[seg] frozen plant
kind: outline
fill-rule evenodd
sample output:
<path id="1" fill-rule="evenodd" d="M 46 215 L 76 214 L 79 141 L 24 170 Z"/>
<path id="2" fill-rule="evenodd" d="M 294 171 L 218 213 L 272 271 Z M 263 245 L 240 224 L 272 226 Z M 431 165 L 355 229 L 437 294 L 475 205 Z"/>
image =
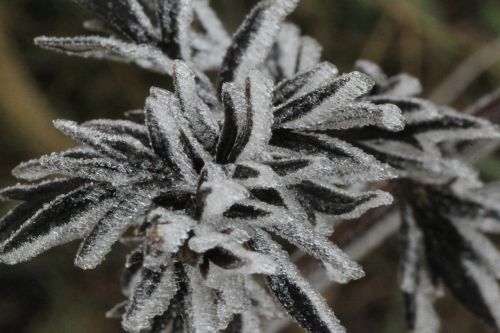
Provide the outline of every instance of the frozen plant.
<path id="1" fill-rule="evenodd" d="M 22 202 L 0 221 L 0 263 L 15 264 L 29 259 L 57 245 L 83 238 L 74 263 L 84 269 L 96 268 L 118 240 L 131 247 L 122 278 L 122 289 L 127 300 L 111 309 L 107 316 L 120 318 L 127 332 L 263 332 L 265 323 L 286 313 L 309 332 L 346 332 L 323 298 L 299 271 L 289 254 L 304 253 L 320 262 L 327 278 L 342 284 L 364 276 L 362 268 L 329 239 L 337 225 L 359 217 L 372 208 L 393 204 L 393 197 L 385 191 L 369 189 L 375 182 L 393 194 L 402 218 L 402 289 L 406 298 L 410 331 L 437 332 L 440 324 L 431 305 L 444 284 L 466 307 L 493 328 L 500 329 L 500 254 L 484 234 L 500 231 L 499 187 L 482 184 L 467 160 L 464 141 L 500 138 L 499 130 L 489 122 L 413 96 L 420 92 L 419 81 L 405 74 L 389 78 L 374 63 L 359 61 L 355 72 L 340 74 L 333 64 L 321 61 L 321 47 L 313 38 L 302 36 L 299 28 L 283 21 L 296 7 L 299 0 L 263 0 L 258 3 L 231 39 L 206 0 L 74 0 L 98 16 L 84 25 L 100 35 L 68 38 L 37 37 L 37 45 L 74 55 L 130 62 L 174 78 L 174 92 L 153 87 L 143 109 L 126 113 L 127 120 L 93 120 L 79 124 L 58 119 L 54 127 L 79 143 L 77 147 L 20 164 L 13 172 L 16 177 L 33 183 L 16 185 L 0 191 L 0 199 Z M 381 216 L 350 238 L 350 243 L 369 243 L 389 217 Z M 206 71 L 217 71 L 217 82 L 211 82 Z"/>
<path id="2" fill-rule="evenodd" d="M 420 85 L 416 79 L 404 74 L 388 78 L 377 65 L 365 60 L 357 62 L 357 69 L 371 76 L 377 84 L 365 99 L 374 103 L 393 103 L 402 109 L 406 125 L 404 130 L 394 133 L 373 128 L 362 131 L 353 130 L 335 134 L 393 167 L 399 176 L 389 182 L 401 220 L 401 288 L 404 294 L 409 328 L 415 332 L 439 332 L 439 321 L 432 305 L 442 294 L 442 284 L 468 309 L 497 331 L 500 327 L 500 294 L 497 281 L 500 267 L 500 254 L 485 234 L 499 232 L 500 208 L 498 201 L 499 184 L 482 184 L 475 170 L 466 161 L 468 155 L 459 148 L 475 141 L 499 139 L 498 129 L 488 121 L 458 112 L 448 107 L 437 106 L 429 101 L 414 96 L 420 93 Z M 378 222 L 351 236 L 351 242 L 358 243 L 366 242 L 380 224 L 389 223 L 394 212 L 389 210 L 386 216 L 380 216 Z M 470 110 L 475 113 L 480 110 Z"/>

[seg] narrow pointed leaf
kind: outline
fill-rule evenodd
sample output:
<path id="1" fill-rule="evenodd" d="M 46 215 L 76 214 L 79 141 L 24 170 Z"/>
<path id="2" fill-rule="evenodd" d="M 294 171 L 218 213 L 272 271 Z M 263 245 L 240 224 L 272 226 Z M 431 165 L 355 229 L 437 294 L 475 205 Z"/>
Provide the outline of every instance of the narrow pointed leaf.
<path id="1" fill-rule="evenodd" d="M 58 120 L 54 122 L 54 126 L 60 131 L 83 144 L 86 144 L 105 155 L 115 159 L 129 160 L 132 159 L 152 159 L 153 155 L 152 151 L 139 140 L 128 134 L 122 135 L 117 134 L 111 135 L 96 128 L 92 128 L 88 126 L 79 125 L 71 121 Z"/>
<path id="2" fill-rule="evenodd" d="M 143 330 L 151 328 L 151 321 L 157 316 L 161 315 L 166 312 L 173 297 L 177 292 L 178 287 L 175 278 L 175 270 L 172 263 L 167 263 L 161 266 L 159 271 L 154 271 L 147 269 L 143 269 L 141 280 L 136 286 L 135 290 L 122 321 L 123 327 L 130 332 L 142 332 Z"/>
<path id="3" fill-rule="evenodd" d="M 273 105 L 278 106 L 293 98 L 309 92 L 321 86 L 337 76 L 338 70 L 332 63 L 325 62 L 315 66 L 315 67 L 299 73 L 292 77 L 279 83 L 274 89 L 273 96 Z"/>
<path id="4" fill-rule="evenodd" d="M 0 261 L 11 264 L 25 261 L 55 246 L 69 242 L 84 236 L 93 226 L 110 208 L 114 204 L 113 193 L 109 188 L 91 185 L 85 185 L 70 192 L 58 196 L 35 211 L 31 211 L 32 216 L 23 215 L 26 222 L 20 225 L 15 221 L 19 228 L 14 233 L 10 226 L 9 237 L 2 247 Z M 69 205 L 73 209 L 67 209 Z M 17 211 L 12 213 L 18 215 Z"/>
<path id="5" fill-rule="evenodd" d="M 288 102 L 275 109 L 275 127 L 280 126 L 290 128 L 313 128 L 316 124 L 328 121 L 332 110 L 342 107 L 369 92 L 373 85 L 373 81 L 367 76 L 358 72 L 351 73 L 342 75 L 317 89 Z"/>
<path id="6" fill-rule="evenodd" d="M 159 19 L 162 32 L 162 43 L 166 52 L 171 59 L 182 59 L 187 61 L 191 60 L 190 27 L 194 17 L 193 14 L 193 9 L 192 0 L 158 0 L 159 8 Z"/>
<path id="7" fill-rule="evenodd" d="M 217 147 L 216 160 L 219 163 L 226 163 L 230 161 L 229 158 L 237 140 L 241 140 L 240 137 L 241 137 L 246 125 L 246 111 L 248 107 L 244 91 L 233 84 L 229 83 L 230 84 L 225 84 L 222 90 L 222 97 L 224 105 L 224 123 Z"/>
<path id="8" fill-rule="evenodd" d="M 168 57 L 158 48 L 147 44 L 136 44 L 127 42 L 111 37 L 90 36 L 80 37 L 46 37 L 42 36 L 35 39 L 35 44 L 44 48 L 74 56 L 109 60 L 127 63 L 134 63 L 145 69 L 162 74 L 170 74 L 172 70 L 173 61 Z"/>
<path id="9" fill-rule="evenodd" d="M 314 39 L 310 37 L 306 36 L 301 38 L 301 46 L 299 55 L 298 59 L 296 72 L 303 72 L 309 70 L 318 65 L 321 60 L 322 53 L 324 48 Z"/>
<path id="10" fill-rule="evenodd" d="M 190 127 L 194 135 L 207 151 L 213 151 L 218 137 L 218 125 L 214 116 L 209 108 L 199 97 L 197 91 L 195 74 L 187 64 L 178 60 L 174 65 L 174 82 L 176 89 L 176 95 L 179 101 L 182 112 L 189 121 Z"/>
<path id="11" fill-rule="evenodd" d="M 221 48 L 225 49 L 230 43 L 231 39 L 214 10 L 209 6 L 209 0 L 193 0 L 193 5 L 196 18 L 200 23 L 206 33 L 209 37 L 211 39 L 219 44 Z"/>
<path id="12" fill-rule="evenodd" d="M 128 37 L 139 42 L 150 42 L 155 40 L 154 32 L 150 21 L 138 0 L 113 0 L 104 2 L 99 0 L 73 0 L 82 6 L 92 11 L 100 18 Z"/>
<path id="13" fill-rule="evenodd" d="M 280 26 L 285 17 L 293 11 L 298 4 L 298 0 L 264 0 L 259 3 L 246 18 L 233 38 L 233 42 L 227 52 L 222 65 L 219 77 L 220 88 L 222 88 L 222 84 L 228 82 L 237 82 L 241 83 L 249 73 L 263 63 L 269 53 L 277 35 L 280 29 Z"/>
<path id="14" fill-rule="evenodd" d="M 151 198 L 149 194 L 139 191 L 136 193 L 126 193 L 127 198 L 122 198 L 117 206 L 106 214 L 95 226 L 81 244 L 75 261 L 75 265 L 84 269 L 90 269 L 94 268 L 101 263 L 106 255 L 110 252 L 112 245 L 118 241 L 118 240 L 134 221 L 137 218 L 144 214 L 147 209 L 151 204 Z"/>
<path id="15" fill-rule="evenodd" d="M 188 152 L 189 148 L 183 138 L 183 134 L 179 127 L 178 120 L 175 115 L 180 113 L 178 102 L 174 96 L 169 92 L 158 89 L 151 89 L 151 96 L 147 99 L 145 113 L 146 111 L 146 124 L 148 128 L 152 146 L 157 155 L 167 162 L 172 167 L 177 168 L 186 179 L 195 178 L 194 162 Z"/>
<path id="16" fill-rule="evenodd" d="M 322 332 L 329 333 L 344 333 L 345 331 L 320 294 L 315 291 L 301 275 L 293 264 L 291 264 L 287 254 L 263 232 L 258 232 L 251 246 L 259 251 L 272 256 L 281 266 L 281 273 L 277 275 L 266 276 L 266 280 L 267 284 L 282 305 L 292 318 L 310 333 Z"/>
<path id="17" fill-rule="evenodd" d="M 260 74 L 253 71 L 247 79 L 246 86 L 246 95 L 247 103 L 245 133 L 235 144 L 233 151 L 233 157 L 230 157 L 230 160 L 250 160 L 262 158 L 262 154 L 266 149 L 272 134 L 273 114 L 271 108 L 271 91 L 272 83 Z"/>

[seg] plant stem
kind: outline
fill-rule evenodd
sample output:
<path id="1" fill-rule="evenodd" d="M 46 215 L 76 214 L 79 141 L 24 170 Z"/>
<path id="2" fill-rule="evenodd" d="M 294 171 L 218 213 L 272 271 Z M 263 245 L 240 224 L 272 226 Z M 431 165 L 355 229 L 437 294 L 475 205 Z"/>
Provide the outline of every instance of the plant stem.
<path id="1" fill-rule="evenodd" d="M 500 37 L 483 46 L 464 61 L 438 86 L 430 97 L 431 100 L 438 103 L 445 104 L 449 104 L 456 100 L 456 98 L 468 88 L 472 82 L 476 79 L 485 71 L 500 61 Z"/>

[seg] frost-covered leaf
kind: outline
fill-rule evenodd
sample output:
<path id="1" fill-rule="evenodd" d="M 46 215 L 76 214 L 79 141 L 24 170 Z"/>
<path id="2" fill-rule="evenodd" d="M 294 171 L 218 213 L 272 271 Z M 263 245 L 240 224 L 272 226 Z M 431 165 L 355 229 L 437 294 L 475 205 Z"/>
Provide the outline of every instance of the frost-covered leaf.
<path id="1" fill-rule="evenodd" d="M 420 187 L 416 187 L 412 194 L 413 201 L 411 201 L 412 213 L 418 227 L 422 230 L 426 256 L 433 276 L 443 281 L 450 290 L 469 310 L 495 329 L 499 328 L 500 313 L 496 305 L 500 295 L 500 290 L 496 281 L 498 253 L 491 247 L 478 244 L 482 242 L 475 232 L 467 226 L 462 226 L 455 221 L 442 214 L 435 207 L 440 203 L 432 201 L 426 194 L 426 190 Z"/>
<path id="2" fill-rule="evenodd" d="M 148 128 L 152 146 L 157 155 L 161 157 L 167 163 L 173 168 L 177 169 L 188 183 L 195 178 L 197 164 L 202 163 L 199 156 L 194 155 L 192 147 L 193 141 L 188 139 L 185 127 L 183 131 L 180 115 L 180 107 L 176 98 L 169 92 L 159 89 L 152 88 L 150 97 L 147 99 L 145 111 L 146 115 L 146 124 Z"/>
<path id="3" fill-rule="evenodd" d="M 150 142 L 148 134 L 147 129 L 143 124 L 139 124 L 128 120 L 117 120 L 99 119 L 88 121 L 82 124 L 83 127 L 88 127 L 107 134 L 123 136 L 131 136 L 138 140 L 146 147 L 150 147 Z"/>
<path id="4" fill-rule="evenodd" d="M 120 163 L 110 158 L 97 157 L 87 158 L 81 158 L 72 154 L 68 154 L 54 154 L 42 157 L 39 161 L 41 166 L 45 172 L 41 174 L 39 170 L 37 176 L 43 175 L 44 177 L 55 174 L 59 174 L 71 177 L 80 177 L 102 182 L 108 182 L 115 185 L 124 185 L 136 182 L 152 180 L 150 173 L 139 170 L 123 162 Z M 34 171 L 29 170 L 30 174 Z"/>
<path id="5" fill-rule="evenodd" d="M 272 83 L 258 72 L 252 72 L 247 79 L 246 84 L 246 97 L 247 101 L 246 120 L 247 122 L 244 130 L 245 134 L 236 142 L 233 151 L 237 156 L 237 160 L 256 160 L 260 159 L 267 146 L 272 134 L 273 114 L 271 108 L 271 93 Z"/>
<path id="6" fill-rule="evenodd" d="M 425 268 L 423 241 L 423 235 L 417 226 L 416 222 L 410 208 L 404 205 L 401 212 L 403 221 L 402 229 L 401 288 L 404 294 L 405 300 L 407 323 L 410 331 L 428 333 L 437 333 L 439 330 L 440 323 L 434 308 L 435 291 Z"/>
<path id="7" fill-rule="evenodd" d="M 91 184 L 85 184 L 65 193 L 56 193 L 37 200 L 29 201 L 19 206 L 8 215 L 0 222 L 2 243 L 0 255 L 0 261 L 6 263 L 13 264 L 27 260 L 55 246 L 69 242 L 84 236 L 115 203 L 112 190 L 103 186 L 97 187 Z"/>
<path id="8" fill-rule="evenodd" d="M 223 83 L 230 82 L 242 83 L 250 72 L 263 63 L 268 55 L 279 32 L 281 24 L 287 15 L 293 11 L 299 2 L 298 0 L 265 0 L 258 3 L 242 24 L 233 38 L 233 42 L 229 47 L 224 59 L 219 75 L 219 80 L 221 89 Z"/>
<path id="9" fill-rule="evenodd" d="M 30 185 L 19 184 L 9 187 L 0 190 L 0 199 L 4 201 L 10 200 L 27 201 L 31 199 L 35 200 L 48 200 L 59 194 L 67 193 L 73 190 L 77 187 L 84 185 L 87 182 L 83 179 L 75 178 L 73 179 L 57 179 L 44 181 L 36 184 L 28 184 Z"/>
<path id="10" fill-rule="evenodd" d="M 458 160 L 452 159 L 444 158 L 438 154 L 430 154 L 404 142 L 379 140 L 373 139 L 373 140 L 354 144 L 364 151 L 372 155 L 382 162 L 386 163 L 395 169 L 399 177 L 409 178 L 426 183 L 442 184 L 450 181 L 458 177 L 469 182 L 477 182 L 477 172 L 468 165 Z"/>
<path id="11" fill-rule="evenodd" d="M 312 257 L 327 262 L 335 267 L 336 270 L 347 280 L 355 280 L 363 277 L 364 273 L 361 267 L 351 259 L 340 249 L 324 236 L 305 225 L 303 221 L 285 221 L 281 224 L 274 225 L 268 229 L 274 232 L 307 253 Z"/>
<path id="12" fill-rule="evenodd" d="M 35 43 L 47 48 L 75 55 L 129 62 L 174 78 L 174 93 L 154 87 L 144 109 L 127 113 L 131 120 L 93 120 L 81 124 L 57 120 L 56 127 L 78 142 L 80 146 L 23 163 L 12 172 L 17 177 L 41 183 L 15 186 L 0 191 L 0 200 L 22 201 L 0 223 L 0 262 L 22 261 L 51 247 L 78 238 L 84 238 L 75 263 L 84 268 L 95 268 L 129 227 L 135 228 L 121 241 L 135 248 L 126 260 L 121 289 L 128 298 L 108 315 L 123 318 L 123 326 L 132 333 L 262 332 L 261 318 L 279 316 L 275 300 L 308 332 L 345 332 L 320 295 L 308 284 L 275 239 L 318 260 L 333 281 L 346 282 L 363 276 L 362 268 L 328 238 L 343 219 L 356 219 L 369 209 L 393 203 L 389 193 L 365 190 L 368 182 L 389 180 L 372 186 L 396 191 L 397 204 L 405 204 L 402 283 L 411 328 L 421 333 L 438 331 L 438 322 L 432 308 L 436 284 L 443 282 L 471 311 L 498 330 L 500 293 L 496 280 L 500 277 L 500 254 L 483 232 L 500 232 L 499 189 L 481 184 L 477 172 L 463 160 L 455 159 L 465 142 L 499 138 L 498 129 L 491 123 L 412 96 L 421 92 L 420 82 L 406 74 L 389 77 L 377 65 L 363 60 L 356 64 L 359 71 L 340 75 L 334 64 L 320 63 L 322 46 L 283 19 L 297 6 L 298 0 L 261 0 L 231 39 L 207 0 L 74 0 L 99 16 L 85 26 L 110 37 L 38 38 Z M 393 219 L 373 220 L 355 243 L 344 242 L 347 251 L 358 256 L 372 248 L 399 225 Z M 497 103 L 495 97 L 483 103 L 482 111 L 490 116 Z M 215 71 L 219 79 L 217 91 L 205 71 Z"/>
<path id="13" fill-rule="evenodd" d="M 23 164 L 14 171 L 17 176 L 32 180 L 64 175 L 66 179 L 46 180 L 34 185 L 19 185 L 0 191 L 0 199 L 23 201 L 0 224 L 0 261 L 18 261 L 32 256 L 52 246 L 78 238 L 84 238 L 74 263 L 85 269 L 97 267 L 119 239 L 134 249 L 127 259 L 122 279 L 122 291 L 128 299 L 108 314 L 113 317 L 122 317 L 122 325 L 127 331 L 140 333 L 191 332 L 262 332 L 261 318 L 279 316 L 276 300 L 308 331 L 340 332 L 344 331 L 319 294 L 302 278 L 286 253 L 269 236 L 280 238 L 325 264 L 339 280 L 346 281 L 362 277 L 362 269 L 326 237 L 334 230 L 332 221 L 357 217 L 368 209 L 390 203 L 390 196 L 379 191 L 355 193 L 334 186 L 389 178 L 393 170 L 349 143 L 316 132 L 324 129 L 342 131 L 364 127 L 397 130 L 401 129 L 401 114 L 397 106 L 367 101 L 373 84 L 367 76 L 356 72 L 337 77 L 338 71 L 331 63 L 320 63 L 321 47 L 312 38 L 302 36 L 295 26 L 282 24 L 285 17 L 296 7 L 298 0 L 262 0 L 246 19 L 232 41 L 206 0 L 114 0 L 103 3 L 92 0 L 77 0 L 100 17 L 91 26 L 112 37 L 91 36 L 62 39 L 38 38 L 38 45 L 72 54 L 131 62 L 173 77 L 174 92 L 153 88 L 144 109 L 126 113 L 131 120 L 92 120 L 79 124 L 68 121 L 56 121 L 56 127 L 81 145 L 76 148 L 42 157 Z M 220 95 L 202 70 L 219 70 Z M 254 279 L 263 275 L 275 298 Z"/>
<path id="14" fill-rule="evenodd" d="M 360 181 L 370 181 L 392 178 L 392 171 L 390 167 L 380 162 L 360 149 L 342 141 L 323 134 L 302 133 L 297 131 L 275 130 L 271 141 L 271 145 L 293 151 L 297 155 L 286 156 L 282 159 L 276 159 L 270 162 L 265 162 L 277 173 L 282 177 L 286 176 L 297 181 L 308 179 L 314 181 L 318 178 L 322 178 L 329 183 L 338 184 L 348 184 Z"/>
<path id="15" fill-rule="evenodd" d="M 366 79 L 359 73 L 347 74 L 340 78 L 336 79 L 337 69 L 328 63 L 323 63 L 310 70 L 302 73 L 282 82 L 274 90 L 274 103 L 279 123 L 285 122 L 282 126 L 289 128 L 299 128 L 304 127 L 319 130 L 346 129 L 373 125 L 393 131 L 403 130 L 404 120 L 398 107 L 390 103 L 385 104 L 379 103 L 375 105 L 369 102 L 354 103 L 355 99 L 368 91 L 370 86 L 369 81 L 364 82 L 368 85 L 363 89 L 358 81 Z M 293 120 L 291 125 L 286 122 L 300 117 L 305 117 L 304 124 Z"/>
<path id="16" fill-rule="evenodd" d="M 413 131 L 415 135 L 422 144 L 427 141 L 431 144 L 435 144 L 443 142 L 455 142 L 460 140 L 464 140 L 493 139 L 500 139 L 500 133 L 499 128 L 487 121 L 459 113 L 450 108 L 440 108 L 441 117 L 433 122 L 425 122 L 415 127 L 415 129 L 410 128 L 409 131 Z"/>
<path id="17" fill-rule="evenodd" d="M 332 112 L 332 117 L 314 126 L 318 130 L 337 130 L 359 128 L 373 126 L 393 132 L 398 132 L 403 130 L 405 126 L 405 120 L 399 108 L 392 104 L 388 104 L 376 105 L 368 102 L 363 102 L 347 105 L 341 110 Z"/>
<path id="18" fill-rule="evenodd" d="M 291 78 L 298 73 L 311 69 L 317 65 L 321 58 L 322 48 L 317 41 L 310 37 L 306 36 L 301 36 L 301 32 L 299 27 L 293 24 L 284 23 L 266 63 L 266 68 L 272 75 L 276 82 Z"/>
<path id="19" fill-rule="evenodd" d="M 197 333 L 216 332 L 218 327 L 216 309 L 213 305 L 215 302 L 215 296 L 213 291 L 204 284 L 200 271 L 187 265 L 183 265 L 184 283 L 180 283 L 180 287 L 184 289 L 187 294 L 185 296 L 182 302 L 183 317 L 185 318 L 186 329 L 190 332 Z"/>
<path id="20" fill-rule="evenodd" d="M 144 11 L 143 7 L 138 0 L 113 0 L 104 2 L 99 0 L 73 0 L 82 6 L 94 12 L 97 16 L 110 25 L 115 29 L 126 36 L 138 42 L 150 42 L 156 39 L 155 32 L 151 22 Z"/>
<path id="21" fill-rule="evenodd" d="M 209 273 L 206 279 L 207 286 L 216 291 L 216 305 L 218 326 L 220 330 L 227 328 L 234 316 L 246 312 L 251 307 L 251 303 L 246 293 L 245 284 L 245 276 L 240 274 L 227 275 L 224 269 L 223 269 L 210 263 Z"/>
<path id="22" fill-rule="evenodd" d="M 132 136 L 128 133 L 124 134 L 111 134 L 96 127 L 85 126 L 81 126 L 72 121 L 58 120 L 54 122 L 54 126 L 60 131 L 83 144 L 88 145 L 104 155 L 114 159 L 122 160 L 139 159 L 153 159 L 153 152 L 139 140 Z"/>
<path id="23" fill-rule="evenodd" d="M 295 75 L 297 71 L 298 60 L 300 55 L 301 40 L 300 38 L 301 30 L 295 25 L 287 23 L 282 26 L 280 33 L 279 33 L 274 47 L 273 54 L 275 55 L 276 67 L 277 72 L 275 76 L 280 82 L 282 78 L 289 78 Z"/>
<path id="24" fill-rule="evenodd" d="M 492 242 L 483 234 L 471 225 L 455 221 L 455 225 L 460 234 L 467 242 L 476 254 L 484 268 L 497 279 L 500 279 L 500 253 Z"/>
<path id="25" fill-rule="evenodd" d="M 462 114 L 450 109 L 440 108 L 435 108 L 438 114 L 429 119 L 414 119 L 408 123 L 403 129 L 397 132 L 391 132 L 380 129 L 372 128 L 364 131 L 354 130 L 349 130 L 344 132 L 340 132 L 339 136 L 347 140 L 371 141 L 375 142 L 378 140 L 380 146 L 389 141 L 398 142 L 413 146 L 432 158 L 441 155 L 439 144 L 444 143 L 450 143 L 483 139 L 496 139 L 500 135 L 497 127 L 487 121 Z M 409 106 L 403 106 L 402 109 L 406 119 L 405 108 Z M 391 102 L 398 102 L 394 100 L 387 100 Z M 415 150 L 410 147 L 408 151 Z M 377 100 L 376 103 L 382 102 Z"/>
<path id="26" fill-rule="evenodd" d="M 422 91 L 422 87 L 419 80 L 405 73 L 392 77 L 388 77 L 378 65 L 370 61 L 364 60 L 360 60 L 356 62 L 355 68 L 373 78 L 376 83 L 373 94 L 391 96 L 412 96 L 420 94 Z"/>
<path id="27" fill-rule="evenodd" d="M 198 94 L 196 83 L 196 76 L 189 65 L 180 61 L 176 61 L 174 65 L 174 82 L 176 89 L 176 95 L 179 101 L 182 113 L 189 121 L 189 125 L 198 141 L 203 145 L 206 150 L 211 151 L 215 148 L 218 136 L 218 125 L 216 120 L 210 109 L 201 99 Z"/>
<path id="28" fill-rule="evenodd" d="M 436 296 L 435 293 L 435 288 L 426 272 L 421 269 L 415 273 L 420 287 L 411 294 L 409 293 L 405 294 L 405 302 L 407 305 L 407 310 L 408 326 L 411 332 L 434 333 L 439 332 L 440 326 L 440 321 L 433 306 L 433 301 Z"/>
<path id="29" fill-rule="evenodd" d="M 245 287 L 247 291 L 248 297 L 250 297 L 253 304 L 255 304 L 255 309 L 258 314 L 259 315 L 265 318 L 279 318 L 284 316 L 283 311 L 278 303 L 268 292 L 265 286 L 260 284 L 252 278 L 247 278 L 245 282 Z"/>
<path id="30" fill-rule="evenodd" d="M 194 35 L 192 44 L 193 52 L 193 60 L 201 70 L 218 70 L 221 65 L 227 49 L 231 42 L 231 39 L 228 33 L 224 28 L 221 22 L 212 8 L 210 8 L 208 0 L 195 0 L 193 3 L 195 16 L 197 21 L 201 26 L 204 33 Z"/>
<path id="31" fill-rule="evenodd" d="M 231 42 L 231 38 L 223 26 L 222 23 L 213 9 L 209 5 L 209 0 L 193 0 L 193 4 L 195 16 L 202 26 L 205 32 L 211 40 L 215 41 L 220 44 L 223 48 L 228 46 Z"/>
<path id="32" fill-rule="evenodd" d="M 151 198 L 149 193 L 145 193 L 139 189 L 136 193 L 130 192 L 125 192 L 123 197 L 119 198 L 117 205 L 104 216 L 97 223 L 81 244 L 74 264 L 84 269 L 89 269 L 94 268 L 102 262 L 107 254 L 110 252 L 111 248 L 136 219 L 145 213 L 151 204 Z"/>
<path id="33" fill-rule="evenodd" d="M 290 190 L 294 191 L 297 199 L 307 212 L 315 211 L 319 213 L 327 214 L 332 217 L 339 219 L 352 219 L 360 216 L 369 209 L 392 203 L 392 197 L 387 193 L 381 191 L 369 192 L 363 192 L 359 194 L 351 193 L 332 186 L 327 186 L 309 181 L 304 181 L 298 184 L 290 186 Z"/>
<path id="34" fill-rule="evenodd" d="M 52 174 L 52 172 L 42 165 L 39 158 L 33 159 L 22 163 L 15 167 L 12 171 L 13 176 L 19 179 L 22 179 L 28 181 L 33 181 L 40 180 Z"/>
<path id="35" fill-rule="evenodd" d="M 399 107 L 405 117 L 406 124 L 411 124 L 434 120 L 440 117 L 439 108 L 429 101 L 422 99 L 410 97 L 388 96 L 380 96 L 376 95 L 367 98 L 367 100 L 376 105 L 387 104 L 392 104 Z"/>
<path id="36" fill-rule="evenodd" d="M 34 40 L 37 45 L 47 49 L 64 53 L 70 55 L 88 58 L 93 58 L 110 60 L 128 63 L 134 63 L 143 68 L 162 74 L 167 74 L 171 73 L 173 64 L 172 60 L 157 48 L 147 44 L 136 44 L 119 40 L 112 37 L 86 36 L 84 37 L 39 37 Z"/>
<path id="37" fill-rule="evenodd" d="M 287 312 L 303 327 L 310 333 L 317 332 L 331 332 L 340 333 L 345 331 L 320 294 L 313 289 L 300 274 L 295 266 L 290 263 L 288 256 L 283 250 L 266 235 L 262 232 L 257 232 L 251 246 L 259 251 L 272 256 L 281 266 L 280 274 L 265 277 L 267 284 Z"/>
<path id="38" fill-rule="evenodd" d="M 308 70 L 312 68 L 320 62 L 323 50 L 323 47 L 319 43 L 319 42 L 312 38 L 307 36 L 301 37 L 301 46 L 296 72 L 302 72 Z"/>
<path id="39" fill-rule="evenodd" d="M 460 186 L 454 186 L 454 191 L 452 192 L 443 187 L 428 187 L 426 193 L 432 200 L 440 203 L 436 208 L 440 213 L 463 222 L 468 223 L 477 230 L 496 233 L 500 232 L 500 208 L 498 198 L 499 193 L 498 184 L 492 183 L 478 187 Z"/>
<path id="40" fill-rule="evenodd" d="M 55 160 L 60 164 L 59 160 L 62 161 L 66 160 L 75 161 L 80 161 L 86 165 L 90 164 L 93 165 L 95 160 L 103 159 L 109 162 L 110 160 L 102 157 L 100 153 L 91 148 L 83 146 L 69 149 L 61 153 L 54 153 L 43 156 L 40 158 L 21 163 L 12 172 L 15 177 L 18 178 L 30 181 L 40 180 L 49 176 L 59 173 L 64 173 L 62 169 L 57 166 L 46 165 L 45 161 Z M 71 175 L 78 177 L 78 172 Z M 115 168 L 110 166 L 109 170 Z M 111 163 L 109 165 L 113 165 L 116 163 Z M 107 162 L 103 164 L 108 165 Z M 83 174 L 85 171 L 81 170 Z"/>
<path id="41" fill-rule="evenodd" d="M 286 102 L 291 99 L 312 91 L 326 83 L 337 76 L 338 70 L 333 64 L 326 62 L 314 66 L 316 67 L 300 72 L 291 78 L 282 81 L 274 87 L 273 98 L 273 102 L 274 106 L 278 106 Z"/>
<path id="42" fill-rule="evenodd" d="M 224 163 L 229 161 L 233 149 L 236 143 L 243 135 L 247 121 L 246 116 L 248 108 L 245 93 L 242 89 L 231 83 L 226 83 L 222 89 L 222 98 L 224 105 L 224 124 L 219 139 L 216 156 L 217 163 Z"/>
<path id="43" fill-rule="evenodd" d="M 298 128 L 305 129 L 310 128 L 314 129 L 316 125 L 328 121 L 333 110 L 340 109 L 351 102 L 369 92 L 373 85 L 372 80 L 367 76 L 358 72 L 353 72 L 333 79 L 328 83 L 306 94 L 300 96 L 280 106 L 275 109 L 275 126 L 280 126 L 288 128 Z"/>
<path id="44" fill-rule="evenodd" d="M 160 0 L 158 3 L 158 8 L 159 20 L 162 33 L 162 42 L 165 46 L 164 48 L 169 57 L 173 59 L 182 59 L 188 61 L 191 59 L 190 31 L 190 27 L 194 17 L 192 0 Z"/>
<path id="45" fill-rule="evenodd" d="M 147 269 L 143 270 L 140 282 L 135 287 L 134 293 L 123 317 L 122 325 L 128 332 L 141 332 L 145 329 L 151 328 L 151 320 L 155 317 L 161 315 L 167 311 L 170 303 L 177 291 L 178 286 L 175 280 L 175 272 L 174 263 L 168 258 L 164 264 L 160 267 L 159 271 L 154 271 Z"/>

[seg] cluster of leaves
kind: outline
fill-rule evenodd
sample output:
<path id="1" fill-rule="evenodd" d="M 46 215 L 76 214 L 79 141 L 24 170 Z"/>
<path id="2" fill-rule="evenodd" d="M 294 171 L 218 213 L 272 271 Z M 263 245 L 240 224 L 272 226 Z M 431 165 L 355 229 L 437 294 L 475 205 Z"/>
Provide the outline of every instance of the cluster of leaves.
<path id="1" fill-rule="evenodd" d="M 206 0 L 74 0 L 98 16 L 84 25 L 100 35 L 68 38 L 37 37 L 36 44 L 69 54 L 128 62 L 173 77 L 175 92 L 153 87 L 143 110 L 128 111 L 126 120 L 93 120 L 81 124 L 60 120 L 55 122 L 56 128 L 79 143 L 78 147 L 23 163 L 13 171 L 16 177 L 36 183 L 16 185 L 0 191 L 0 198 L 22 202 L 0 221 L 0 261 L 11 265 L 29 259 L 54 246 L 83 238 L 74 264 L 85 269 L 96 268 L 119 240 L 131 247 L 122 280 L 123 293 L 128 299 L 111 310 L 107 315 L 120 318 L 127 332 L 262 332 L 261 319 L 280 317 L 284 310 L 309 332 L 345 332 L 321 295 L 306 281 L 290 258 L 290 249 L 296 249 L 321 262 L 329 279 L 341 283 L 363 277 L 363 269 L 328 239 L 337 224 L 362 216 L 367 210 L 394 202 L 390 193 L 365 189 L 371 181 L 389 182 L 402 216 L 402 289 L 406 297 L 410 330 L 435 333 L 440 325 L 431 305 L 443 285 L 490 326 L 500 329 L 500 292 L 496 280 L 500 275 L 500 255 L 483 233 L 499 231 L 500 209 L 495 201 L 496 185 L 482 185 L 473 169 L 458 157 L 466 141 L 499 138 L 497 128 L 489 122 L 412 96 L 421 93 L 419 81 L 405 74 L 389 78 L 370 61 L 358 61 L 357 71 L 340 75 L 333 64 L 321 61 L 321 48 L 315 40 L 302 34 L 297 26 L 283 22 L 300 0 L 260 0 L 231 39 Z M 206 72 L 216 71 L 219 79 L 214 86 Z M 368 229 L 358 236 L 361 241 L 374 231 Z"/>

